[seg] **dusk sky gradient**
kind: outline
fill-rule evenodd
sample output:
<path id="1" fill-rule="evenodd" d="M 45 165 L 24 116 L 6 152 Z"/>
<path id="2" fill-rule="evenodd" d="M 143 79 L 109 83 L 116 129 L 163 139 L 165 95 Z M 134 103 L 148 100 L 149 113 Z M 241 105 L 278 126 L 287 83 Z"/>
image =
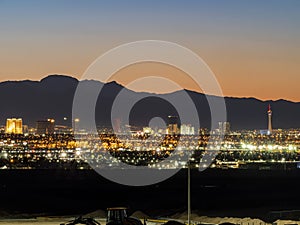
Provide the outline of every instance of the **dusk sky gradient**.
<path id="1" fill-rule="evenodd" d="M 50 74 L 64 74 L 73 76 L 79 79 L 90 64 L 103 53 L 121 44 L 134 41 L 154 39 L 175 42 L 190 49 L 199 55 L 210 67 L 217 77 L 225 96 L 248 97 L 254 97 L 265 100 L 285 99 L 300 102 L 300 1 L 296 0 L 272 0 L 268 1 L 256 0 L 217 0 L 195 1 L 130 1 L 40 0 L 32 1 L 0 0 L 0 81 L 29 79 L 38 80 Z M 179 72 L 163 66 L 158 66 L 154 69 L 148 64 L 143 67 L 139 66 L 143 73 L 156 71 L 169 76 L 175 76 Z M 129 68 L 123 72 L 122 77 L 118 81 L 125 84 L 127 77 L 134 76 Z M 196 89 L 184 79 L 181 86 L 190 89 Z"/>

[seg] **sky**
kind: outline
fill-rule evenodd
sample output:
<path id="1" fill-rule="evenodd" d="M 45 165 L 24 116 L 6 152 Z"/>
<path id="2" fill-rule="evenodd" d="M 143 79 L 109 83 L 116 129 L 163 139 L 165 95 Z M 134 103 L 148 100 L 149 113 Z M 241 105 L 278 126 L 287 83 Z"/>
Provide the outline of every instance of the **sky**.
<path id="1" fill-rule="evenodd" d="M 0 81 L 13 80 L 38 80 L 50 74 L 61 74 L 70 75 L 80 79 L 91 63 L 100 56 L 111 49 L 125 43 L 141 40 L 162 40 L 177 43 L 191 50 L 201 57 L 211 69 L 215 75 L 225 96 L 246 97 L 254 97 L 264 100 L 271 100 L 284 99 L 300 102 L 300 69 L 300 0 L 211 0 L 179 1 L 175 0 L 155 1 L 142 1 L 58 0 L 29 0 L 25 1 L 7 0 L 0 0 Z M 136 78 L 141 74 L 162 76 L 176 81 L 183 88 L 197 91 L 197 87 L 179 70 L 166 65 L 146 63 L 142 65 L 133 65 L 118 72 L 117 81 L 123 84 Z M 154 92 L 167 92 L 171 90 L 161 84 L 153 84 Z M 147 87 L 139 86 L 139 91 L 148 91 Z"/>

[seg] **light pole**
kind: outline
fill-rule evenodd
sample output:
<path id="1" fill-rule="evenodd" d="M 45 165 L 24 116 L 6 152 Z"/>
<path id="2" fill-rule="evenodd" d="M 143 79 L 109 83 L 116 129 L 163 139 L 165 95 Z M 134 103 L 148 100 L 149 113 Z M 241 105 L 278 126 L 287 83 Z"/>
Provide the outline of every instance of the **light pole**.
<path id="1" fill-rule="evenodd" d="M 187 186 L 188 190 L 188 213 L 187 211 L 188 215 L 188 225 L 192 224 L 191 223 L 191 217 L 190 219 L 191 215 L 191 187 L 190 183 L 191 179 L 190 165 L 190 161 L 187 162 L 188 178 Z"/>

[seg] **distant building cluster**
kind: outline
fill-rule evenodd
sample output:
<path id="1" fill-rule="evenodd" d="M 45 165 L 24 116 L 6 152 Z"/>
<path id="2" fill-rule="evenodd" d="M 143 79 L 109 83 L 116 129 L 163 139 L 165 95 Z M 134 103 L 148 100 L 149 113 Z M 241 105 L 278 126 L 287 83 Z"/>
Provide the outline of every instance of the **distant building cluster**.
<path id="1" fill-rule="evenodd" d="M 168 121 L 166 134 L 171 135 L 176 135 L 180 133 L 180 127 L 179 123 L 178 118 L 177 116 L 168 116 Z"/>
<path id="2" fill-rule="evenodd" d="M 109 129 L 104 128 L 101 132 L 110 132 L 118 134 L 156 135 L 197 135 L 203 132 L 203 128 L 196 130 L 192 124 L 181 124 L 180 120 L 177 116 L 169 115 L 166 120 L 166 128 L 152 127 L 145 127 L 139 128 L 127 125 L 123 126 L 120 118 L 113 119 L 112 124 L 113 125 L 112 129 L 108 128 Z M 55 125 L 55 119 L 51 118 L 36 121 L 36 126 L 34 127 L 28 128 L 28 126 L 23 124 L 22 118 L 7 118 L 6 123 L 5 129 L 5 133 L 10 134 L 20 134 L 27 133 L 32 134 L 43 135 L 59 133 L 88 133 L 88 131 L 81 129 L 78 125 L 80 121 L 78 117 L 72 120 L 73 128 L 61 125 Z M 231 133 L 231 126 L 230 122 L 226 121 L 219 121 L 217 129 L 209 131 L 213 134 L 218 134 L 227 135 Z M 270 104 L 267 111 L 268 119 L 267 129 L 263 130 L 259 130 L 261 135 L 272 135 L 273 131 L 272 122 L 272 112 Z M 68 120 L 64 116 L 64 121 Z"/>
<path id="3" fill-rule="evenodd" d="M 93 135 L 77 126 L 80 122 L 79 118 L 72 120 L 73 128 L 61 125 L 55 125 L 55 119 L 38 120 L 35 127 L 29 128 L 23 124 L 22 118 L 7 118 L 5 127 L 0 134 L 0 168 L 22 168 L 33 168 L 43 166 L 49 168 L 67 163 L 81 167 L 85 162 L 80 159 L 80 155 L 85 154 L 86 157 L 96 161 L 101 167 L 103 158 L 96 154 L 104 150 L 110 153 L 105 161 L 110 163 L 106 166 L 110 166 L 121 161 L 129 164 L 156 167 L 156 163 L 166 158 L 178 150 L 179 158 L 164 166 L 171 168 L 185 166 L 185 157 L 193 150 L 192 164 L 196 167 L 200 165 L 202 154 L 212 145 L 218 154 L 212 166 L 218 168 L 248 168 L 255 164 L 262 168 L 270 168 L 270 163 L 279 167 L 288 163 L 290 168 L 300 168 L 300 129 L 283 130 L 272 128 L 272 112 L 270 105 L 267 112 L 267 129 L 262 131 L 258 130 L 252 130 L 232 131 L 229 121 L 220 121 L 215 129 L 211 130 L 204 128 L 197 129 L 191 124 L 182 124 L 177 116 L 171 115 L 166 118 L 165 128 L 151 127 L 147 126 L 138 128 L 127 125 L 122 126 L 121 119 L 113 119 L 113 126 L 118 132 L 111 128 L 98 128 L 99 137 L 95 140 Z M 76 141 L 74 137 L 75 132 L 80 138 Z M 221 134 L 223 138 L 220 142 L 216 141 Z"/>
<path id="4" fill-rule="evenodd" d="M 190 124 L 182 124 L 180 128 L 180 134 L 183 135 L 195 135 L 195 128 Z"/>
<path id="5" fill-rule="evenodd" d="M 218 131 L 219 133 L 225 135 L 225 134 L 229 134 L 230 132 L 230 123 L 228 122 L 219 122 L 219 126 Z"/>
<path id="6" fill-rule="evenodd" d="M 51 118 L 50 119 L 40 120 L 36 121 L 36 125 L 34 127 L 30 127 L 30 128 L 26 125 L 23 124 L 23 119 L 21 118 L 6 118 L 6 123 L 3 130 L 2 131 L 2 133 L 4 129 L 4 133 L 9 134 L 14 134 L 18 135 L 23 134 L 29 135 L 28 134 L 46 135 L 50 135 L 56 133 L 65 133 L 69 134 L 72 133 L 72 128 L 71 128 L 67 126 L 59 125 L 55 126 L 55 120 Z M 78 120 L 76 119 L 75 123 Z"/>

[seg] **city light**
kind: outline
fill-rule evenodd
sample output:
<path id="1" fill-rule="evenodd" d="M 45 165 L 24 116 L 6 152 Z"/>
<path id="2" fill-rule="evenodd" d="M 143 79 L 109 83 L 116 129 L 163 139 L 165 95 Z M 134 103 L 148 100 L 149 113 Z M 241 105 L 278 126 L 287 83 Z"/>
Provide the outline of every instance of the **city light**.
<path id="1" fill-rule="evenodd" d="M 90 134 L 83 129 L 76 128 L 79 118 L 73 118 L 73 129 L 66 126 L 56 125 L 54 117 L 37 121 L 36 128 L 32 127 L 27 128 L 30 132 L 23 134 L 22 129 L 23 124 L 21 118 L 7 118 L 5 132 L 0 135 L 0 157 L 8 159 L 6 168 L 27 167 L 34 168 L 34 165 L 39 165 L 39 161 L 44 159 L 48 160 L 45 166 L 59 165 L 63 162 L 66 167 L 70 162 L 70 167 L 75 159 L 80 168 L 89 168 L 88 161 L 97 161 L 97 167 L 108 166 L 103 162 L 107 162 L 111 168 L 121 162 L 133 165 L 140 165 L 158 168 L 170 169 L 185 166 L 185 158 L 192 152 L 190 159 L 192 167 L 198 168 L 201 162 L 208 166 L 206 160 L 202 161 L 202 156 L 207 149 L 215 149 L 218 153 L 210 168 L 219 169 L 229 168 L 236 169 L 255 165 L 258 167 L 262 164 L 268 164 L 268 169 L 277 163 L 295 163 L 300 162 L 299 150 L 300 144 L 299 137 L 300 129 L 274 129 L 271 124 L 272 111 L 269 105 L 268 112 L 268 132 L 255 130 L 231 131 L 229 122 L 219 122 L 218 128 L 210 131 L 204 128 L 197 130 L 190 124 L 179 124 L 177 116 L 168 116 L 167 130 L 145 126 L 131 131 L 131 126 L 127 125 L 128 130 L 119 129 L 117 137 L 111 128 L 105 127 L 98 130 L 99 140 L 90 139 Z M 170 160 L 168 164 L 161 167 L 157 163 L 171 156 L 175 151 L 179 157 L 174 161 Z M 215 141 L 219 134 L 225 135 L 221 143 Z M 107 152 L 109 157 L 105 159 L 102 155 L 96 152 Z M 75 140 L 74 135 L 75 130 L 80 139 Z M 24 166 L 22 162 L 28 163 Z"/>

